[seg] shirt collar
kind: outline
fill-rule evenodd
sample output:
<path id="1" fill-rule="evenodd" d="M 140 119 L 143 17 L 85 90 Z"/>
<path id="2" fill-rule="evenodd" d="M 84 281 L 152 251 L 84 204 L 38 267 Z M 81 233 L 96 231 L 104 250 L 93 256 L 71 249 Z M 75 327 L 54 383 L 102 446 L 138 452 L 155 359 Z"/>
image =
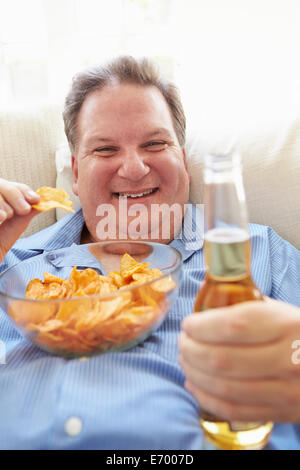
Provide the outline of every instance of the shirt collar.
<path id="1" fill-rule="evenodd" d="M 202 205 L 195 205 L 190 202 L 187 205 L 181 230 L 179 234 L 170 244 L 171 246 L 175 248 L 181 253 L 183 261 L 185 261 L 193 255 L 197 251 L 201 250 L 203 246 L 204 234 L 204 214 L 202 209 Z"/>

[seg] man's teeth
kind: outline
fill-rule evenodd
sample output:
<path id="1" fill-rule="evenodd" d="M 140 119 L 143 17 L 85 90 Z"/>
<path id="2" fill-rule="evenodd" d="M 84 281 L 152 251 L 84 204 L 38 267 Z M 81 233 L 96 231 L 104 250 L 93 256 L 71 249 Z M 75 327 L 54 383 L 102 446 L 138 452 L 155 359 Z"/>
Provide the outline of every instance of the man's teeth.
<path id="1" fill-rule="evenodd" d="M 150 194 L 155 191 L 156 188 L 153 189 L 152 189 L 139 193 L 131 194 L 133 193 L 118 193 L 120 197 L 128 197 L 135 198 L 142 197 L 142 196 Z"/>

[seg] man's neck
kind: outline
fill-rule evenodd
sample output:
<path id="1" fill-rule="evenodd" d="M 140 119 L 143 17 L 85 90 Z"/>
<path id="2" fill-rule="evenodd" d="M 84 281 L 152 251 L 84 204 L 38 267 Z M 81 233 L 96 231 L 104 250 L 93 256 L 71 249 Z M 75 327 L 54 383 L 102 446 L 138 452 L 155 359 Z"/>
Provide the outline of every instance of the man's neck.
<path id="1" fill-rule="evenodd" d="M 80 244 L 84 244 L 93 243 L 94 241 L 91 236 L 86 226 L 86 224 L 84 224 L 83 228 L 81 233 Z"/>

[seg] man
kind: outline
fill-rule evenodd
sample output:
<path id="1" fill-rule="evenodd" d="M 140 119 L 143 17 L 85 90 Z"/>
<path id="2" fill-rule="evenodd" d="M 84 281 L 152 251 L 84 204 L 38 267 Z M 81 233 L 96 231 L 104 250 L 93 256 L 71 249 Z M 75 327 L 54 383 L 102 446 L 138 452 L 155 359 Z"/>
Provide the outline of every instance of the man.
<path id="1" fill-rule="evenodd" d="M 73 190 L 80 198 L 82 209 L 37 234 L 23 240 L 17 240 L 36 213 L 30 206 L 39 200 L 27 186 L 0 180 L 1 207 L 0 216 L 0 249 L 2 261 L 1 270 L 21 260 L 66 246 L 98 240 L 99 206 L 106 204 L 113 206 L 118 216 L 120 200 L 126 196 L 129 209 L 132 203 L 141 202 L 149 209 L 155 204 L 177 204 L 181 209 L 176 219 L 171 221 L 168 238 L 162 237 L 162 219 L 156 240 L 176 247 L 183 255 L 183 277 L 178 299 L 168 317 L 157 331 L 142 344 L 126 352 L 101 355 L 85 361 L 64 359 L 51 356 L 28 344 L 11 325 L 1 311 L 1 339 L 7 346 L 6 365 L 0 367 L 0 446 L 4 448 L 83 449 L 201 449 L 202 434 L 199 422 L 199 404 L 214 413 L 220 413 L 227 419 L 250 419 L 249 411 L 252 406 L 251 422 L 262 418 L 293 422 L 300 420 L 300 404 L 293 394 L 294 411 L 292 415 L 288 387 L 281 378 L 289 376 L 289 387 L 299 390 L 298 375 L 289 363 L 291 331 L 300 333 L 300 318 L 279 312 L 275 320 L 269 313 L 259 312 L 253 317 L 248 313 L 236 316 L 234 310 L 224 321 L 220 313 L 191 316 L 195 295 L 204 276 L 202 247 L 187 249 L 185 238 L 175 239 L 183 219 L 190 215 L 183 211 L 189 195 L 189 179 L 185 159 L 185 118 L 176 88 L 163 80 L 147 60 L 137 61 L 129 57 L 122 57 L 103 67 L 84 72 L 76 76 L 66 102 L 64 117 L 66 134 L 71 148 L 74 180 Z M 265 295 L 300 305 L 300 299 L 297 293 L 300 271 L 300 253 L 266 227 L 252 226 L 254 280 Z M 270 445 L 276 448 L 300 448 L 298 426 L 284 424 L 275 426 Z M 243 404 L 238 395 L 244 380 L 248 387 L 252 379 L 261 389 L 255 391 L 259 406 L 253 404 L 253 396 L 248 394 Z M 277 397 L 286 413 L 276 414 L 276 397 L 261 416 L 262 398 L 265 392 Z M 183 320 L 183 332 L 180 338 L 181 362 L 188 379 L 184 389 L 185 376 L 179 362 L 178 338 Z M 280 354 L 284 355 L 280 365 L 272 364 L 272 379 L 268 373 L 272 358 L 277 362 Z M 259 378 L 253 365 L 252 353 L 259 362 Z M 150 224 L 140 223 L 149 230 L 145 235 L 152 240 Z M 117 226 L 118 237 L 124 236 L 124 228 Z M 277 352 L 282 337 L 286 340 Z M 150 216 L 146 210 L 143 222 Z M 258 317 L 262 327 L 257 329 Z M 125 235 L 131 237 L 126 226 Z M 239 343 L 235 353 L 235 342 Z"/>

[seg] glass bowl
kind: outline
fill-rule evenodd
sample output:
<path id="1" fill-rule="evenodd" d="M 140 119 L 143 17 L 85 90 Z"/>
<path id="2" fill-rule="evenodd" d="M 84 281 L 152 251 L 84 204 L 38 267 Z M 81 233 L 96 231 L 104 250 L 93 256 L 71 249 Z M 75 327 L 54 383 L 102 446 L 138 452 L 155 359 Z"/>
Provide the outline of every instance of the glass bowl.
<path id="1" fill-rule="evenodd" d="M 145 340 L 162 322 L 173 304 L 179 286 L 182 260 L 179 252 L 171 246 L 157 243 L 126 241 L 111 241 L 80 245 L 74 244 L 70 247 L 52 251 L 48 251 L 21 262 L 9 268 L 0 275 L 0 305 L 19 331 L 31 342 L 40 348 L 52 354 L 68 358 L 94 355 L 106 352 L 126 350 Z M 129 266 L 123 272 L 122 285 L 113 288 L 102 285 L 110 272 L 115 284 L 120 282 L 120 261 L 126 252 L 139 263 L 149 263 L 149 268 L 158 268 L 162 274 L 155 272 L 159 277 L 154 278 L 143 276 L 141 265 Z M 24 297 L 28 284 L 33 280 L 33 289 L 39 289 L 42 283 L 46 284 L 47 292 L 46 298 L 35 300 Z M 101 288 L 95 290 L 93 282 L 100 282 Z M 44 272 L 51 274 L 45 279 Z"/>

